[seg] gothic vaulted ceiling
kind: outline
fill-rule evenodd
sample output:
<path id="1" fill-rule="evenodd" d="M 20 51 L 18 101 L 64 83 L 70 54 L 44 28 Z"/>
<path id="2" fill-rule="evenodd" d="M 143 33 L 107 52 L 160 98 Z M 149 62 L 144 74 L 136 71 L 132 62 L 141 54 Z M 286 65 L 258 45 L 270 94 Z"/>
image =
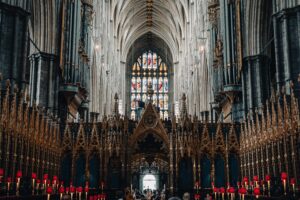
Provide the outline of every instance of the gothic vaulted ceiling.
<path id="1" fill-rule="evenodd" d="M 185 29 L 185 24 L 187 21 L 187 7 L 189 0 L 111 0 L 112 9 L 111 19 L 114 19 L 114 27 L 120 51 L 123 58 L 125 58 L 129 55 L 130 49 L 134 44 L 140 46 L 145 46 L 149 45 L 149 36 L 151 39 L 151 48 L 153 49 L 162 50 L 163 40 L 167 47 L 168 45 L 168 50 L 172 55 L 175 62 L 178 54 L 178 49 L 180 49 L 181 41 L 184 37 Z M 137 40 L 140 44 L 135 44 Z"/>

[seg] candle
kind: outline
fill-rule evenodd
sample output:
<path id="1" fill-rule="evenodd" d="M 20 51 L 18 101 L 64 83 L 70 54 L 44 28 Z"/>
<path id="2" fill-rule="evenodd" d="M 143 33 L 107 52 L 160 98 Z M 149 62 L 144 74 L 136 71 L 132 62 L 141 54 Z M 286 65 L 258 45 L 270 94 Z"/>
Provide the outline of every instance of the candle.
<path id="1" fill-rule="evenodd" d="M 32 195 L 34 195 L 35 181 L 35 179 L 32 179 Z"/>
<path id="2" fill-rule="evenodd" d="M 11 177 L 8 177 L 7 180 L 7 195 L 9 195 L 10 187 L 11 181 Z"/>
<path id="3" fill-rule="evenodd" d="M 228 190 L 228 194 L 229 194 L 232 200 L 234 199 L 234 197 L 235 189 L 232 187 L 231 186 Z"/>
<path id="4" fill-rule="evenodd" d="M 242 200 L 244 200 L 245 195 L 247 192 L 246 188 L 242 188 L 244 187 L 240 188 L 240 193 L 242 197 Z"/>
<path id="5" fill-rule="evenodd" d="M 253 192 L 256 198 L 258 199 L 260 194 L 260 189 L 258 188 L 254 188 Z"/>
<path id="6" fill-rule="evenodd" d="M 244 183 L 247 190 L 248 190 L 248 181 L 249 181 L 248 177 L 244 177 L 243 180 Z"/>
<path id="7" fill-rule="evenodd" d="M 60 199 L 62 199 L 63 195 L 63 194 L 65 191 L 65 190 L 63 186 L 62 185 L 59 189 Z"/>
<path id="8" fill-rule="evenodd" d="M 224 200 L 225 196 L 225 188 L 223 187 L 220 188 L 220 192 L 222 195 L 222 200 Z"/>
<path id="9" fill-rule="evenodd" d="M 254 176 L 253 179 L 253 180 L 255 183 L 255 187 L 258 187 L 258 183 L 259 179 L 258 176 Z"/>
<path id="10" fill-rule="evenodd" d="M 215 199 L 217 199 L 217 194 L 219 190 L 217 187 L 215 187 L 213 188 Z"/>
<path id="11" fill-rule="evenodd" d="M 85 188 L 86 199 L 88 199 L 88 196 L 89 188 L 87 184 Z"/>
<path id="12" fill-rule="evenodd" d="M 296 179 L 295 178 L 291 178 L 290 183 L 291 183 L 294 195 L 295 195 L 295 187 Z"/>
<path id="13" fill-rule="evenodd" d="M 32 177 L 31 175 L 32 179 L 32 195 L 34 195 L 35 184 L 35 180 L 37 176 L 36 173 L 32 173 Z"/>
<path id="14" fill-rule="evenodd" d="M 284 195 L 286 195 L 286 183 L 287 177 L 288 177 L 286 172 L 282 172 L 281 175 L 281 180 L 283 181 L 284 191 Z"/>
<path id="15" fill-rule="evenodd" d="M 270 197 L 270 182 L 271 178 L 270 175 L 266 175 L 265 178 L 265 179 L 267 182 L 268 197 L 269 195 Z"/>
<path id="16" fill-rule="evenodd" d="M 81 194 L 83 190 L 83 188 L 81 186 L 77 188 L 76 191 L 77 193 L 78 191 L 79 196 L 79 200 L 81 200 Z"/>
<path id="17" fill-rule="evenodd" d="M 283 182 L 284 190 L 284 195 L 286 195 L 286 180 L 284 178 Z"/>
<path id="18" fill-rule="evenodd" d="M 56 176 L 57 175 L 53 176 L 53 187 L 56 188 L 57 186 L 58 177 Z"/>
<path id="19" fill-rule="evenodd" d="M 44 174 L 43 177 L 43 185 L 42 186 L 44 191 L 46 191 L 47 186 L 46 188 L 47 183 L 48 175 L 49 174 Z"/>
<path id="20" fill-rule="evenodd" d="M 71 200 L 73 199 L 73 195 L 75 191 L 75 189 L 72 185 L 70 188 L 71 198 Z"/>

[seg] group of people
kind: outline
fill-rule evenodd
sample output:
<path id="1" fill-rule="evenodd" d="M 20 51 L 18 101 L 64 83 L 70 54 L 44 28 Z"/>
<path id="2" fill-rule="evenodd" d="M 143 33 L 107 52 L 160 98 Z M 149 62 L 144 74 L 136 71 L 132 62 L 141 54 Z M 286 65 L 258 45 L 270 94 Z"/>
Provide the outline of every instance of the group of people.
<path id="1" fill-rule="evenodd" d="M 141 192 L 138 190 L 134 190 L 127 188 L 125 190 L 125 195 L 124 199 L 127 200 L 166 200 L 166 195 L 164 190 L 160 191 L 156 190 L 152 190 L 148 189 Z"/>
<path id="2" fill-rule="evenodd" d="M 165 191 L 163 189 L 161 192 L 156 190 L 150 190 L 148 189 L 141 192 L 137 190 L 132 190 L 128 188 L 125 191 L 125 196 L 124 200 L 167 200 L 167 199 Z M 190 194 L 188 193 L 184 193 L 182 197 L 183 198 L 175 197 L 170 197 L 168 200 L 191 200 L 192 198 Z M 212 196 L 209 194 L 207 194 L 204 199 L 205 200 L 212 200 Z"/>

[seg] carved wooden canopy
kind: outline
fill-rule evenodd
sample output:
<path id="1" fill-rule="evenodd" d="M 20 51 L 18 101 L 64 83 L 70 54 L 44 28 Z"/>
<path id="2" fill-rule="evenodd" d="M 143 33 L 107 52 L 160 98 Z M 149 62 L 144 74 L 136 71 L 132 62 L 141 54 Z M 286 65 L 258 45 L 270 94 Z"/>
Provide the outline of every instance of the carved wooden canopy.
<path id="1" fill-rule="evenodd" d="M 139 139 L 146 137 L 148 134 L 152 134 L 157 137 L 161 138 L 161 139 L 164 143 L 166 146 L 168 150 L 169 146 L 169 139 L 166 131 L 159 116 L 159 115 L 156 110 L 152 103 L 148 103 L 143 114 L 141 119 L 137 127 L 132 134 L 129 139 L 129 143 L 130 147 L 133 147 L 135 143 L 137 143 Z"/>

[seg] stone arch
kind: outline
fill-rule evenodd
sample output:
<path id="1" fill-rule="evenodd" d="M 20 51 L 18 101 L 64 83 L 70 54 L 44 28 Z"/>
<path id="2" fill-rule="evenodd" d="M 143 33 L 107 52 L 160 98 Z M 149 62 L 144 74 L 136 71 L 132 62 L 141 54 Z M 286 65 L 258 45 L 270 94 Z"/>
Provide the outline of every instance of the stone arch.
<path id="1" fill-rule="evenodd" d="M 31 4 L 31 16 L 29 20 L 29 28 L 28 28 L 30 39 L 34 42 L 34 46 L 31 42 L 30 46 L 30 50 L 29 54 L 36 53 L 34 52 L 41 51 L 47 53 L 53 54 L 57 54 L 57 50 L 56 47 L 57 43 L 58 33 L 57 26 L 58 28 L 57 20 L 53 17 L 58 15 L 60 10 L 56 9 L 57 6 L 55 1 L 43 0 Z M 62 3 L 61 7 L 64 4 Z"/>
<path id="2" fill-rule="evenodd" d="M 145 16 L 147 7 L 145 1 L 134 2 L 128 1 L 119 1 L 117 5 L 113 5 L 118 9 L 114 9 L 114 12 L 118 12 L 115 18 L 115 23 L 114 27 L 116 31 L 120 26 L 120 30 L 118 30 L 118 35 L 126 37 L 118 38 L 118 47 L 123 47 L 119 49 L 124 61 L 133 42 L 146 33 L 150 31 L 154 34 L 164 39 L 173 52 L 173 56 L 177 55 L 176 49 L 176 45 L 181 43 L 181 34 L 177 34 L 183 30 L 186 22 L 186 16 L 189 16 L 184 12 L 187 12 L 187 3 L 182 1 L 178 2 L 170 2 L 166 3 L 158 1 L 154 3 L 153 8 L 153 13 L 154 23 L 152 29 L 146 26 L 146 18 Z M 135 24 L 134 26 L 130 23 L 135 20 Z M 122 5 L 122 9 L 119 9 L 118 5 Z M 174 18 L 179 19 L 176 24 Z M 164 12 L 165 10 L 170 10 L 170 12 Z M 172 15 L 170 16 L 165 13 L 169 13 Z M 116 14 L 113 12 L 112 16 Z"/>
<path id="3" fill-rule="evenodd" d="M 260 54 L 267 44 L 270 39 L 270 35 L 272 22 L 272 1 L 266 0 L 255 0 L 251 1 L 247 1 L 244 8 L 245 12 L 244 19 L 245 29 L 244 33 L 245 37 L 244 46 L 244 52 L 245 52 L 244 56 L 251 56 Z"/>

